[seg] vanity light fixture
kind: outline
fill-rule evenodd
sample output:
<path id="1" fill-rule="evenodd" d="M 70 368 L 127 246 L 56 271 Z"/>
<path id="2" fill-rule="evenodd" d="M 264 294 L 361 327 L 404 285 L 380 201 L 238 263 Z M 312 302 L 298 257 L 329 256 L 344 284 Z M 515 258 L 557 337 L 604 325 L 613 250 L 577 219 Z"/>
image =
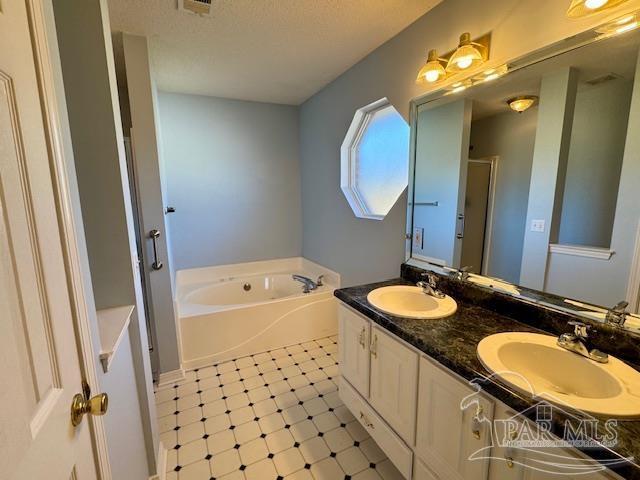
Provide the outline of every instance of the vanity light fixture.
<path id="1" fill-rule="evenodd" d="M 577 18 L 586 16 L 597 13 L 624 3 L 629 0 L 572 0 L 566 15 L 571 18 Z"/>
<path id="2" fill-rule="evenodd" d="M 534 105 L 539 98 L 536 96 L 519 96 L 514 98 L 507 100 L 507 103 L 511 109 L 519 113 L 522 113 Z"/>
<path id="3" fill-rule="evenodd" d="M 461 34 L 458 47 L 448 60 L 446 71 L 450 73 L 459 73 L 471 68 L 479 65 L 486 61 L 488 57 L 488 45 L 479 41 L 472 41 L 469 32 Z M 489 37 L 482 37 L 483 40 Z"/>
<path id="4" fill-rule="evenodd" d="M 635 13 L 629 14 L 606 24 L 596 29 L 596 32 L 604 36 L 611 36 L 625 33 L 637 29 L 640 25 L 640 13 L 636 12 Z"/>
<path id="5" fill-rule="evenodd" d="M 427 62 L 419 72 L 415 83 L 435 83 L 446 78 L 446 72 L 443 63 L 446 64 L 446 60 L 439 58 L 436 49 L 429 50 Z"/>

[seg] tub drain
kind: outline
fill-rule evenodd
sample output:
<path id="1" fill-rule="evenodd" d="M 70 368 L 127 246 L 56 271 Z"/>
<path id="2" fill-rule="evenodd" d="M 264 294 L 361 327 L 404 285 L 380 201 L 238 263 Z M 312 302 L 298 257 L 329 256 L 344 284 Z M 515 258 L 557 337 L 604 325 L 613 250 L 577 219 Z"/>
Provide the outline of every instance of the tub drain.
<path id="1" fill-rule="evenodd" d="M 250 291 L 252 287 L 250 283 L 246 283 L 243 285 L 243 289 L 246 291 Z"/>

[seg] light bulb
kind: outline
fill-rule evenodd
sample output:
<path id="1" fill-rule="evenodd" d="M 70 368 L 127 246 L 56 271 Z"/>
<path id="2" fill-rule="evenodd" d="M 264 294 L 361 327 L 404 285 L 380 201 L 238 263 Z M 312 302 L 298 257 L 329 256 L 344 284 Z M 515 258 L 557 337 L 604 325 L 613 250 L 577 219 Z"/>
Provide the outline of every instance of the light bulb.
<path id="1" fill-rule="evenodd" d="M 437 70 L 430 70 L 426 72 L 425 77 L 426 81 L 430 82 L 432 83 L 437 81 L 440 77 L 440 72 Z"/>
<path id="2" fill-rule="evenodd" d="M 585 0 L 585 7 L 592 10 L 597 9 L 605 5 L 610 0 Z"/>
<path id="3" fill-rule="evenodd" d="M 614 31 L 619 34 L 627 32 L 636 29 L 634 28 L 638 28 L 639 24 L 638 22 L 632 22 L 628 24 L 618 28 Z"/>
<path id="4" fill-rule="evenodd" d="M 469 56 L 465 56 L 467 57 L 462 57 L 456 61 L 456 65 L 461 69 L 465 69 L 470 67 L 473 62 L 473 59 Z"/>

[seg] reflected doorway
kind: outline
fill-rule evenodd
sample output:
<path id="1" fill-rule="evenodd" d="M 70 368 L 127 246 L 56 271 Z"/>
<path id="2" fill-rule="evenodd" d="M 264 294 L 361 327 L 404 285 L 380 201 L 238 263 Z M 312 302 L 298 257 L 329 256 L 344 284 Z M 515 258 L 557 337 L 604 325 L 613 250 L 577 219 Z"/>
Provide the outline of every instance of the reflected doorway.
<path id="1" fill-rule="evenodd" d="M 493 201 L 495 194 L 495 179 L 497 171 L 498 156 L 477 159 L 469 159 L 467 167 L 467 179 L 464 208 L 464 215 L 463 238 L 461 256 L 461 266 L 469 266 L 469 272 L 486 275 L 489 262 L 491 243 L 491 236 L 493 220 Z"/>

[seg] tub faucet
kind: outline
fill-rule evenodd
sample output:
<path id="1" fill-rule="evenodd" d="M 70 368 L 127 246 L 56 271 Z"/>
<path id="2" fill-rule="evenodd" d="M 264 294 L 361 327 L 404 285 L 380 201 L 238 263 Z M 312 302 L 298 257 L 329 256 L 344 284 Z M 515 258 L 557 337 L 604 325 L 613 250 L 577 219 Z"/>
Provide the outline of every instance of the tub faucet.
<path id="1" fill-rule="evenodd" d="M 435 298 L 442 299 L 447 296 L 437 288 L 437 279 L 436 275 L 432 272 L 426 272 L 421 274 L 421 277 L 426 280 L 419 281 L 416 285 L 422 288 L 423 292 L 428 295 L 432 296 Z"/>
<path id="2" fill-rule="evenodd" d="M 307 277 L 293 273 L 292 278 L 294 280 L 303 283 L 303 293 L 309 293 L 314 290 L 318 289 L 318 283 Z"/>

